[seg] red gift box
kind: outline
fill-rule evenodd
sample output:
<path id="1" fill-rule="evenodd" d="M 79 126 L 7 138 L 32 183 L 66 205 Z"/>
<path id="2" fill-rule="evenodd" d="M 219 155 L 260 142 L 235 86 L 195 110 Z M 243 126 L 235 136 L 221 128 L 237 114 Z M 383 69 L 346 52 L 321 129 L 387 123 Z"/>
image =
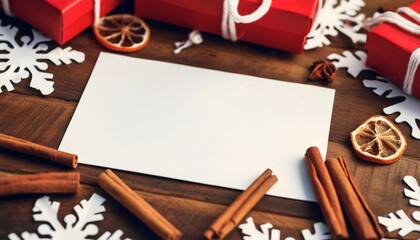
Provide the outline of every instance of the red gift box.
<path id="1" fill-rule="evenodd" d="M 367 55 L 366 65 L 401 86 L 403 86 L 411 54 L 420 47 L 420 37 L 407 31 L 396 25 L 385 22 L 384 21 L 368 33 L 366 45 Z M 412 88 L 412 94 L 420 98 L 420 71 L 418 68 L 414 76 L 414 82 Z M 420 0 L 418 0 L 407 6 L 420 14 Z M 415 23 L 418 22 L 403 14 L 399 14 L 403 17 Z"/>
<path id="2" fill-rule="evenodd" d="M 64 44 L 85 29 L 93 24 L 94 18 L 94 0 L 9 0 L 11 12 L 17 17 L 27 22 L 40 31 L 60 44 Z M 125 0 L 100 0 L 100 16 L 106 15 Z"/>
<path id="3" fill-rule="evenodd" d="M 318 0 L 272 0 L 269 11 L 260 19 L 254 22 L 247 24 L 236 23 L 236 26 L 238 39 L 294 53 L 301 53 L 306 40 L 306 37 L 311 28 L 318 5 Z M 173 24 L 215 34 L 221 35 L 221 26 L 223 7 L 223 0 L 135 0 L 135 14 L 141 17 Z M 261 5 L 261 0 L 241 0 L 238 7 L 239 14 L 244 15 L 254 12 Z"/>

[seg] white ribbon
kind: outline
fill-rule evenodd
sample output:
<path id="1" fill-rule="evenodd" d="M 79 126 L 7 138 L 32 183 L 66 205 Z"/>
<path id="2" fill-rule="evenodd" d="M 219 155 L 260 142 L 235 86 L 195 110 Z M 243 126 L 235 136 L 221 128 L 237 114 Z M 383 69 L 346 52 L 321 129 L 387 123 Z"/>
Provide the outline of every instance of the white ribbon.
<path id="1" fill-rule="evenodd" d="M 397 13 L 392 12 L 387 12 L 383 13 L 376 17 L 366 20 L 364 24 L 371 27 L 379 24 L 383 22 L 387 22 L 392 23 L 405 30 L 411 33 L 416 35 L 420 35 L 420 14 L 408 7 L 402 7 L 397 10 Z M 410 95 L 412 94 L 412 89 L 414 81 L 414 77 L 417 71 L 418 67 L 420 63 L 420 47 L 413 51 L 410 57 L 406 73 L 403 84 L 403 88 L 406 93 Z M 408 20 L 400 15 L 398 13 L 402 13 L 414 19 L 417 23 L 412 22 Z"/>
<path id="2" fill-rule="evenodd" d="M 398 9 L 397 10 L 398 13 L 403 13 L 407 15 L 408 16 L 409 16 L 418 22 L 420 22 L 420 14 L 418 13 L 412 9 L 408 7 L 402 7 Z"/>
<path id="3" fill-rule="evenodd" d="M 2 0 L 2 4 L 3 8 L 4 11 L 7 16 L 12 17 L 14 16 L 12 12 L 11 11 L 10 7 L 9 0 Z"/>
<path id="4" fill-rule="evenodd" d="M 94 0 L 94 20 L 93 24 L 94 26 L 99 22 L 100 18 L 100 0 Z"/>
<path id="5" fill-rule="evenodd" d="M 403 88 L 406 93 L 410 95 L 412 94 L 412 89 L 414 81 L 414 77 L 417 71 L 418 67 L 420 63 L 420 48 L 418 48 L 411 54 L 405 77 L 403 84 Z"/>
<path id="6" fill-rule="evenodd" d="M 387 22 L 392 23 L 398 26 L 411 33 L 418 35 L 420 35 L 420 26 L 416 23 L 412 22 L 398 14 L 399 13 L 403 13 L 411 17 L 417 21 L 420 22 L 420 16 L 418 13 L 407 7 L 402 7 L 397 10 L 397 13 L 388 11 L 383 13 L 376 17 L 368 19 L 364 22 L 365 25 L 371 27 L 379 24 L 383 22 Z"/>
<path id="7" fill-rule="evenodd" d="M 222 30 L 222 35 L 225 39 L 229 39 L 233 41 L 237 41 L 236 27 L 235 24 L 238 23 L 250 23 L 254 22 L 258 20 L 262 17 L 269 11 L 271 4 L 271 0 L 262 0 L 262 4 L 253 13 L 246 15 L 239 15 L 238 10 L 239 0 L 224 0 L 223 5 L 223 11 L 221 28 Z"/>

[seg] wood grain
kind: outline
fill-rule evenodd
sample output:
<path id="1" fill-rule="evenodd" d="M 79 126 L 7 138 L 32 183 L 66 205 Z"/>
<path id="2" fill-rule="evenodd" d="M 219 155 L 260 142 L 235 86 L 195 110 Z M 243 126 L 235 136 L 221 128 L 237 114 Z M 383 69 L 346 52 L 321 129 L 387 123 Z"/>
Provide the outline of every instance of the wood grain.
<path id="1" fill-rule="evenodd" d="M 314 61 L 325 58 L 332 53 L 340 53 L 346 50 L 364 50 L 363 45 L 355 45 L 345 36 L 341 35 L 331 38 L 332 45 L 296 55 L 264 47 L 242 42 L 234 43 L 222 40 L 218 35 L 202 34 L 205 40 L 203 44 L 188 49 L 177 55 L 173 55 L 173 42 L 185 39 L 190 30 L 152 21 L 148 21 L 152 31 L 151 41 L 146 48 L 138 52 L 125 55 L 136 57 L 176 63 L 285 81 L 328 87 L 336 90 L 336 94 L 329 138 L 327 157 L 337 157 L 341 155 L 345 157 L 360 189 L 375 214 L 383 216 L 403 208 L 409 216 L 416 208 L 408 204 L 407 198 L 403 197 L 403 191 L 406 186 L 402 181 L 405 175 L 420 177 L 420 141 L 410 137 L 411 130 L 406 123 L 396 124 L 408 138 L 408 146 L 406 152 L 399 161 L 391 165 L 378 165 L 361 160 L 353 153 L 349 137 L 350 132 L 371 115 L 382 114 L 382 109 L 399 101 L 398 99 L 386 99 L 377 95 L 362 85 L 362 78 L 354 79 L 343 70 L 339 70 L 335 81 L 330 84 L 308 81 L 309 68 Z M 41 96 L 39 92 L 29 87 L 29 81 L 25 80 L 15 85 L 15 92 L 0 92 L 0 132 L 55 148 L 59 145 L 83 92 L 100 51 L 107 51 L 95 41 L 91 29 L 87 29 L 63 47 L 69 47 L 86 53 L 86 61 L 81 64 L 75 63 L 57 66 L 49 62 L 48 72 L 54 73 L 54 92 L 48 96 Z M 123 171 L 115 171 L 123 180 L 178 228 L 183 232 L 183 239 L 202 239 L 202 234 L 213 221 L 240 193 L 239 191 Z M 74 196 L 61 194 L 51 195 L 51 200 L 62 202 L 58 215 L 61 220 L 68 214 L 73 213 L 73 207 L 83 199 L 88 199 L 95 192 L 106 198 L 104 220 L 96 224 L 100 233 L 122 229 L 125 237 L 136 239 L 154 239 L 158 238 L 146 226 L 99 188 L 95 180 L 103 168 L 81 165 L 75 171 L 80 172 L 82 185 L 80 193 Z M 257 225 L 269 222 L 282 231 L 282 239 L 289 236 L 302 240 L 301 230 L 307 228 L 313 230 L 313 223 L 324 220 L 316 203 L 266 196 L 248 215 L 253 217 Z M 32 216 L 32 210 L 35 200 L 43 195 L 23 195 L 10 197 L 0 198 L 0 239 L 7 239 L 8 233 L 36 232 L 39 224 L 34 222 Z M 32 157 L 0 149 L 0 175 L 21 174 L 57 171 L 71 171 L 65 167 Z M 411 1 L 369 0 L 362 12 L 369 16 L 381 5 L 396 7 L 408 4 Z M 22 34 L 30 34 L 30 27 L 19 20 L 6 18 L 1 14 L 2 24 L 13 23 L 22 28 Z M 241 232 L 237 228 L 226 239 L 242 239 Z M 132 11 L 132 1 L 128 1 L 119 11 Z M 398 237 L 397 231 L 388 234 L 384 228 L 387 238 Z M 412 239 L 419 238 L 420 234 L 415 233 L 408 235 Z M 58 45 L 50 43 L 49 48 L 54 48 Z M 397 113 L 389 117 L 395 121 Z M 367 79 L 373 74 L 363 74 Z"/>

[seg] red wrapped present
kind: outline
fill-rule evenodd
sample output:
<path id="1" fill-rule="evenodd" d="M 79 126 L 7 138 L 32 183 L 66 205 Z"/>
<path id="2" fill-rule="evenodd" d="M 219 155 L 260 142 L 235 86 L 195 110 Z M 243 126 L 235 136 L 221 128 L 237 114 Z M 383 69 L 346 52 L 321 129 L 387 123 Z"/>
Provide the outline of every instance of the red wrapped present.
<path id="1" fill-rule="evenodd" d="M 407 93 L 420 97 L 420 71 L 417 67 L 420 60 L 420 33 L 411 32 L 413 30 L 420 29 L 419 20 L 415 20 L 416 16 L 420 18 L 420 0 L 416 0 L 407 7 L 400 8 L 396 13 L 388 12 L 368 21 L 367 24 L 374 24 L 375 20 L 381 22 L 379 25 L 368 33 L 366 45 L 367 53 L 366 65 L 404 88 Z"/>
<path id="2" fill-rule="evenodd" d="M 9 5 L 11 13 L 15 16 L 27 22 L 40 31 L 60 44 L 64 44 L 85 29 L 93 24 L 94 20 L 94 0 L 9 0 Z M 106 15 L 125 0 L 100 0 L 100 16 Z"/>
<path id="3" fill-rule="evenodd" d="M 272 0 L 268 10 L 261 18 L 254 22 L 248 23 L 236 23 L 236 30 L 238 39 L 294 53 L 301 53 L 318 7 L 318 0 Z M 173 24 L 205 32 L 222 35 L 221 25 L 224 8 L 224 0 L 135 0 L 135 14 L 141 17 Z M 265 0 L 241 0 L 237 10 L 240 15 L 245 15 L 255 12 Z"/>

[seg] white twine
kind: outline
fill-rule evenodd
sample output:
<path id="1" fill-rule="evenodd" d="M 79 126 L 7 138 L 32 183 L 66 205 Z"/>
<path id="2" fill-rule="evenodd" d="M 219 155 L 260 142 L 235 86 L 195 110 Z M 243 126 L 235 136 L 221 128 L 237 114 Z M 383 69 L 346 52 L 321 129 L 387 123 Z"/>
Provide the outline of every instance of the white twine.
<path id="1" fill-rule="evenodd" d="M 95 26 L 98 22 L 99 24 L 100 16 L 100 0 L 94 0 L 94 20 L 93 25 Z"/>
<path id="2" fill-rule="evenodd" d="M 412 89 L 414 81 L 414 77 L 420 63 L 420 48 L 418 48 L 411 54 L 407 70 L 403 84 L 403 88 L 406 93 L 410 95 L 412 94 Z"/>
<path id="3" fill-rule="evenodd" d="M 392 23 L 405 30 L 411 33 L 416 35 L 420 35 L 420 14 L 416 12 L 410 8 L 406 7 L 402 7 L 397 10 L 397 13 L 387 12 L 383 13 L 376 17 L 366 20 L 364 24 L 371 27 L 379 24 L 383 22 L 387 22 Z M 408 95 L 412 95 L 412 89 L 414 81 L 414 77 L 417 71 L 418 67 L 420 63 L 420 48 L 418 48 L 414 51 L 413 51 L 410 57 L 406 73 L 403 84 L 403 89 Z M 400 15 L 398 13 L 402 13 L 405 14 L 418 22 L 416 23 L 412 22 L 408 20 Z"/>
<path id="4" fill-rule="evenodd" d="M 195 30 L 189 34 L 189 38 L 185 41 L 177 42 L 175 42 L 175 45 L 176 49 L 174 50 L 174 54 L 178 54 L 179 53 L 184 49 L 189 47 L 195 44 L 197 45 L 202 43 L 203 41 L 202 37 L 199 31 Z"/>
<path id="5" fill-rule="evenodd" d="M 397 10 L 398 13 L 392 12 L 389 11 L 381 14 L 376 17 L 368 19 L 364 22 L 365 25 L 371 27 L 379 24 L 383 22 L 387 22 L 392 23 L 399 26 L 400 27 L 409 32 L 418 35 L 420 35 L 420 26 L 416 23 L 412 22 L 398 14 L 399 13 L 403 13 L 411 17 L 417 21 L 420 22 L 420 15 L 411 9 L 407 7 L 402 7 Z"/>
<path id="6" fill-rule="evenodd" d="M 269 11 L 271 4 L 271 0 L 263 0 L 260 6 L 253 13 L 246 15 L 239 15 L 238 10 L 239 0 L 224 0 L 223 5 L 222 23 L 221 26 L 222 31 L 222 35 L 225 39 L 229 39 L 233 41 L 237 41 L 236 27 L 234 23 L 250 23 L 254 22 L 258 20 L 262 17 Z"/>
<path id="7" fill-rule="evenodd" d="M 408 7 L 401 7 L 396 11 L 399 13 L 403 13 L 412 18 L 418 22 L 420 22 L 420 14 L 415 11 L 412 9 Z"/>
<path id="8" fill-rule="evenodd" d="M 9 0 L 2 0 L 2 3 L 3 9 L 6 15 L 10 17 L 14 17 L 14 16 L 10 8 Z"/>

